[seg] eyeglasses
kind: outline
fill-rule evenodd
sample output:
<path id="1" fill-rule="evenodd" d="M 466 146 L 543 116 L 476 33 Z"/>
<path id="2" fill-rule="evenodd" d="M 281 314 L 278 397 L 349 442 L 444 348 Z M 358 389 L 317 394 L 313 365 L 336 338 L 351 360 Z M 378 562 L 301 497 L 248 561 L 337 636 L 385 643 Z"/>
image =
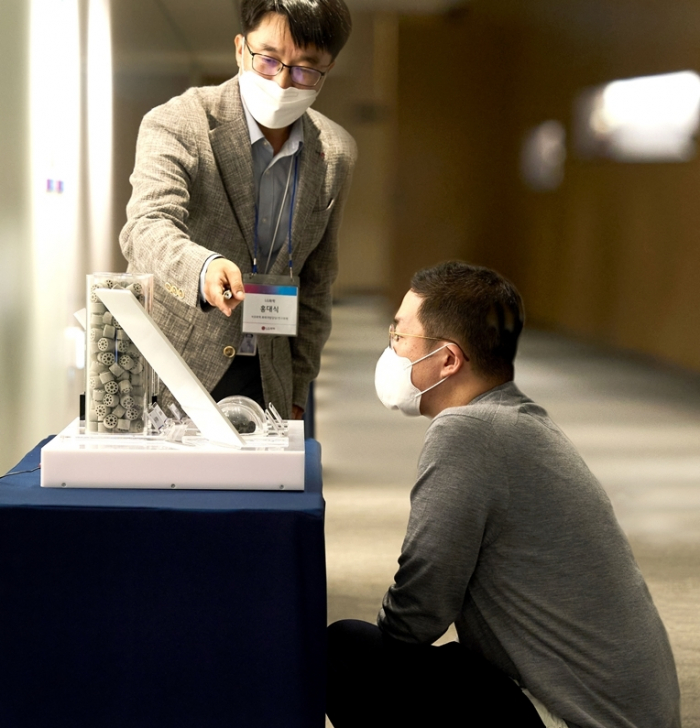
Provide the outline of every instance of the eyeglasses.
<path id="1" fill-rule="evenodd" d="M 253 53 L 246 40 L 245 45 L 252 57 L 252 68 L 258 73 L 265 76 L 276 76 L 285 68 L 289 69 L 291 80 L 295 85 L 309 87 L 315 87 L 327 73 L 314 68 L 302 66 L 292 66 L 285 64 L 277 59 L 258 53 Z"/>
<path id="2" fill-rule="evenodd" d="M 410 334 L 400 332 L 396 331 L 393 324 L 389 326 L 389 344 L 392 349 L 394 343 L 398 343 L 402 337 L 418 338 L 426 340 L 441 341 L 450 341 L 450 343 L 456 343 L 442 337 L 430 337 L 422 335 Z"/>

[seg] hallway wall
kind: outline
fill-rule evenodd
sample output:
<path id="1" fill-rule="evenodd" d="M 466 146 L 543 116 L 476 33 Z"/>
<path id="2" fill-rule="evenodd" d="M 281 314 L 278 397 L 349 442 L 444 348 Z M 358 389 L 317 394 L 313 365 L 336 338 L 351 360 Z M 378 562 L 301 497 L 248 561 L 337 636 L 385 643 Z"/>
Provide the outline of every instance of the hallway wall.
<path id="1" fill-rule="evenodd" d="M 29 35 L 29 7 L 23 0 L 5 0 L 0 7 L 0 95 L 5 109 L 12 109 L 11 113 L 0 113 L 0 157 L 3 163 L 3 173 L 0 177 L 0 412 L 3 416 L 0 431 L 0 472 L 4 472 L 16 462 L 12 459 L 32 443 L 27 441 L 17 424 L 21 415 L 25 391 L 24 360 L 29 338 L 23 295 L 29 274 L 31 259 L 31 227 L 30 154 L 27 130 L 29 125 L 29 57 L 27 40 Z"/>
<path id="2" fill-rule="evenodd" d="M 456 14 L 427 17 L 403 17 L 400 26 L 398 105 L 398 160 L 396 220 L 397 242 L 392 255 L 392 295 L 397 298 L 404 293 L 414 270 L 448 258 L 459 257 L 474 261 L 488 261 L 493 265 L 505 258 L 512 247 L 508 214 L 512 206 L 512 176 L 509 172 L 509 162 L 513 155 L 508 89 L 513 85 L 511 61 L 512 43 L 509 30 L 475 17 Z"/>
<path id="3" fill-rule="evenodd" d="M 571 146 L 573 102 L 580 89 L 619 78 L 698 68 L 694 26 L 680 13 L 668 13 L 651 3 L 640 14 L 598 19 L 590 29 L 561 17 L 555 26 L 533 16 L 517 17 L 503 10 L 507 3 L 475 1 L 468 12 L 443 16 L 402 18 L 400 26 L 398 125 L 399 151 L 397 245 L 393 252 L 391 293 L 398 299 L 416 268 L 455 256 L 498 268 L 522 289 L 531 323 L 564 330 L 584 338 L 643 352 L 691 369 L 700 370 L 700 342 L 689 335 L 700 326 L 700 292 L 694 283 L 700 272 L 700 248 L 696 243 L 700 211 L 693 201 L 700 186 L 700 163 L 630 164 L 576 159 Z M 521 140 L 530 128 L 549 119 L 557 119 L 567 128 L 568 150 L 563 186 L 553 192 L 530 192 L 519 179 L 518 164 Z"/>

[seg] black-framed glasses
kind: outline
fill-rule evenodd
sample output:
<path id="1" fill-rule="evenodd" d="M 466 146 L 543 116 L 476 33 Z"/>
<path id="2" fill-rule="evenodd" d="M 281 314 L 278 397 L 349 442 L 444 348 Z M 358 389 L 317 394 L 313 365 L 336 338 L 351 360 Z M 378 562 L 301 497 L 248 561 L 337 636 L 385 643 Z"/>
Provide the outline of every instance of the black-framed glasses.
<path id="1" fill-rule="evenodd" d="M 290 66 L 276 59 L 260 53 L 256 53 L 251 50 L 246 40 L 244 40 L 245 45 L 252 57 L 252 68 L 258 73 L 265 76 L 276 76 L 285 68 L 289 69 L 291 80 L 295 85 L 309 87 L 315 87 L 327 73 L 314 68 L 302 66 Z"/>

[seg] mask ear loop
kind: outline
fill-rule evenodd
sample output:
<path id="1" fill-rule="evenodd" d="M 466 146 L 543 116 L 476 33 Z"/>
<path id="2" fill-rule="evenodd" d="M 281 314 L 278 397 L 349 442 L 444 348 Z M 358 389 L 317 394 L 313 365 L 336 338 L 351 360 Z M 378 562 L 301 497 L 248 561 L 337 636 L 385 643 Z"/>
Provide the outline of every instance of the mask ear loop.
<path id="1" fill-rule="evenodd" d="M 414 362 L 411 362 L 410 367 L 432 356 L 437 353 L 443 349 L 448 348 L 449 344 L 444 344 L 444 345 L 422 357 Z M 420 397 L 427 392 L 433 389 L 441 384 L 449 378 L 449 374 L 448 377 L 445 377 L 429 387 L 424 390 L 417 392 L 414 396 L 414 398 Z"/>
<path id="2" fill-rule="evenodd" d="M 449 344 L 445 344 L 433 351 L 413 362 L 409 362 L 411 367 L 416 364 L 432 356 L 436 353 L 449 346 Z"/>

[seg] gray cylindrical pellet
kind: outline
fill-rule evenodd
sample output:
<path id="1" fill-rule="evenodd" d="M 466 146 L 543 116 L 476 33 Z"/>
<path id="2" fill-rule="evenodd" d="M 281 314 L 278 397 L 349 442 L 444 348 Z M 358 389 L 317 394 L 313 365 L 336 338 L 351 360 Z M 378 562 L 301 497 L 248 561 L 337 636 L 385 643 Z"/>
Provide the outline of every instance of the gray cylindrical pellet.
<path id="1" fill-rule="evenodd" d="M 134 365 L 134 361 L 130 355 L 126 354 L 120 356 L 119 361 L 120 365 L 126 370 L 131 370 Z"/>
<path id="2" fill-rule="evenodd" d="M 128 381 L 130 380 L 130 376 L 129 372 L 125 371 L 118 377 L 119 382 L 120 381 Z"/>
<path id="3" fill-rule="evenodd" d="M 106 308 L 104 304 L 100 302 L 97 303 L 91 307 L 91 312 L 94 314 L 104 314 L 106 310 Z"/>
<path id="4" fill-rule="evenodd" d="M 127 354 L 129 347 L 129 340 L 123 340 L 117 339 L 116 344 L 117 351 L 121 354 Z"/>
<path id="5" fill-rule="evenodd" d="M 109 339 L 103 337 L 98 340 L 97 345 L 98 349 L 103 352 L 107 352 L 111 347 L 111 343 Z"/>
<path id="6" fill-rule="evenodd" d="M 99 433 L 105 433 L 108 431 L 106 427 L 105 426 L 104 422 L 98 422 L 97 427 L 98 434 Z"/>
<path id="7" fill-rule="evenodd" d="M 130 428 L 130 421 L 127 419 L 119 419 L 118 422 L 117 426 L 119 430 L 128 431 Z"/>
<path id="8" fill-rule="evenodd" d="M 109 371 L 105 371 L 107 372 L 102 372 L 99 376 L 100 381 L 104 384 L 106 384 L 106 382 L 114 380 L 114 375 Z"/>
<path id="9" fill-rule="evenodd" d="M 128 337 L 126 333 L 123 329 L 117 329 L 116 332 L 117 339 L 125 341 L 129 341 Z"/>
<path id="10" fill-rule="evenodd" d="M 128 410 L 134 405 L 134 398 L 128 395 L 125 395 L 120 398 L 120 402 L 121 406 Z"/>
<path id="11" fill-rule="evenodd" d="M 104 389 L 94 389 L 92 393 L 93 399 L 96 402 L 102 402 L 104 399 L 106 393 Z"/>
<path id="12" fill-rule="evenodd" d="M 124 371 L 124 370 L 119 364 L 115 362 L 109 369 L 114 375 L 115 377 L 119 377 Z"/>
<path id="13" fill-rule="evenodd" d="M 104 426 L 111 430 L 116 428 L 118 422 L 118 418 L 112 413 L 104 417 Z"/>
<path id="14" fill-rule="evenodd" d="M 118 405 L 113 409 L 112 413 L 120 419 L 123 418 L 127 410 L 120 405 Z"/>
<path id="15" fill-rule="evenodd" d="M 101 323 L 106 324 L 113 325 L 114 318 L 111 312 L 107 311 L 106 311 L 101 318 Z"/>
<path id="16" fill-rule="evenodd" d="M 103 324 L 103 316 L 102 316 L 98 314 L 92 314 L 90 318 L 90 323 L 91 327 L 101 327 Z"/>
<path id="17" fill-rule="evenodd" d="M 118 397 L 114 394 L 104 393 L 102 400 L 103 404 L 108 407 L 115 407 L 118 403 Z"/>
<path id="18" fill-rule="evenodd" d="M 103 337 L 110 339 L 115 339 L 116 330 L 114 326 L 106 324 L 103 329 Z"/>
<path id="19" fill-rule="evenodd" d="M 95 412 L 97 416 L 98 420 L 98 421 L 104 418 L 104 417 L 107 413 L 107 407 L 103 404 L 96 404 L 95 408 Z"/>
<path id="20" fill-rule="evenodd" d="M 128 380 L 123 380 L 119 382 L 118 386 L 120 393 L 125 395 L 130 393 L 132 389 L 132 383 Z"/>
<path id="21" fill-rule="evenodd" d="M 112 394 L 116 394 L 119 390 L 119 385 L 117 381 L 113 380 L 113 381 L 106 382 L 104 386 L 105 392 Z"/>

